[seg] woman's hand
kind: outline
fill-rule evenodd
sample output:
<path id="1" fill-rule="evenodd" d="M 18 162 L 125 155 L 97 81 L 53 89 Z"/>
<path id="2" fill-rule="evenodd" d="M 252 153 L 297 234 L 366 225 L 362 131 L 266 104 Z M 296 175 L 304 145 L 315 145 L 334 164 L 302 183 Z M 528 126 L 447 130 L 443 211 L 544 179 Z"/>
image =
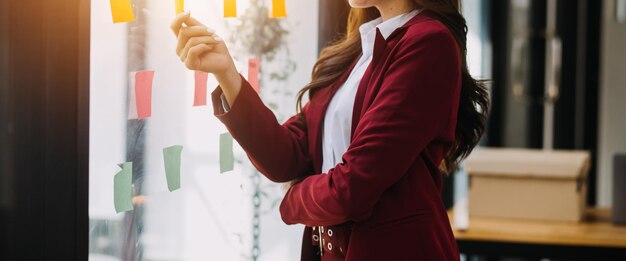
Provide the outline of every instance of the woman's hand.
<path id="1" fill-rule="evenodd" d="M 288 182 L 282 183 L 281 187 L 283 191 L 283 194 L 286 194 L 291 187 L 299 183 L 305 179 L 307 177 L 302 177 L 300 178 L 299 178 L 292 180 Z"/>
<path id="2" fill-rule="evenodd" d="M 229 104 L 232 105 L 239 92 L 241 85 L 241 79 L 237 71 L 231 56 L 222 38 L 214 34 L 214 30 L 207 27 L 195 19 L 191 17 L 189 12 L 185 12 L 176 16 L 170 27 L 178 40 L 176 52 L 187 68 L 191 70 L 202 71 L 214 74 L 220 85 Z"/>

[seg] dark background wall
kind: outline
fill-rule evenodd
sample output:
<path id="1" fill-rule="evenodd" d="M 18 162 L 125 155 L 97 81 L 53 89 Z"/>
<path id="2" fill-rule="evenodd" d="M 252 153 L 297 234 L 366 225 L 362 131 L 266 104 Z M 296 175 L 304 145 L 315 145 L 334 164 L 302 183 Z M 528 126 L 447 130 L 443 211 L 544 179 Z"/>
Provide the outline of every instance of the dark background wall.
<path id="1" fill-rule="evenodd" d="M 87 260 L 88 240 L 87 191 L 88 115 L 89 1 L 73 0 L 6 0 L 0 2 L 0 160 L 0 220 L 0 260 Z"/>

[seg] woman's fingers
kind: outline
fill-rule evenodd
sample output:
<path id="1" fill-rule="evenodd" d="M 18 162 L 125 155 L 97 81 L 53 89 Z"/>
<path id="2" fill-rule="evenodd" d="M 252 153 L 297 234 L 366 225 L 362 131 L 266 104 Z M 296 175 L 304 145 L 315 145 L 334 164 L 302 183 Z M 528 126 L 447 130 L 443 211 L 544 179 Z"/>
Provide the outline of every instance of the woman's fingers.
<path id="1" fill-rule="evenodd" d="M 200 22 L 196 19 L 190 16 L 189 15 L 185 21 L 184 19 L 184 24 L 187 26 L 200 26 L 207 27 L 207 30 L 212 33 L 216 32 L 215 31 L 214 29 L 208 27 Z"/>
<path id="2" fill-rule="evenodd" d="M 213 35 L 215 31 L 204 26 L 186 26 L 188 27 L 184 27 L 180 28 L 178 36 L 178 42 L 176 52 L 180 57 L 182 50 L 185 46 L 190 38 L 193 37 L 209 36 Z"/>
<path id="3" fill-rule="evenodd" d="M 197 45 L 202 44 L 209 45 L 209 46 L 217 44 L 221 42 L 221 38 L 215 35 L 211 36 L 193 37 L 187 41 L 185 47 L 181 50 L 180 54 L 181 61 L 185 61 L 187 56 L 190 49 L 191 48 Z"/>
<path id="4" fill-rule="evenodd" d="M 201 44 L 191 47 L 185 60 L 184 61 L 187 68 L 191 70 L 200 70 L 203 68 L 200 68 L 201 62 L 201 57 L 203 54 L 212 50 L 212 47 L 209 46 L 205 44 Z"/>
<path id="5" fill-rule="evenodd" d="M 190 15 L 188 12 L 177 15 L 171 25 L 172 32 L 177 36 L 177 44 L 176 53 L 185 64 L 186 67 L 192 70 L 200 70 L 214 73 L 225 70 L 225 68 L 234 67 L 234 65 L 222 38 L 216 35 L 214 30 L 208 28 Z"/>
<path id="6" fill-rule="evenodd" d="M 206 26 L 194 18 L 190 16 L 184 21 L 185 25 L 190 26 Z"/>
<path id="7" fill-rule="evenodd" d="M 178 14 L 173 21 L 170 26 L 172 31 L 176 37 L 178 36 L 179 32 L 182 27 L 184 22 L 188 20 L 189 17 L 190 19 L 190 13 L 187 11 L 184 12 L 179 14 Z M 193 19 L 196 21 L 198 20 Z"/>

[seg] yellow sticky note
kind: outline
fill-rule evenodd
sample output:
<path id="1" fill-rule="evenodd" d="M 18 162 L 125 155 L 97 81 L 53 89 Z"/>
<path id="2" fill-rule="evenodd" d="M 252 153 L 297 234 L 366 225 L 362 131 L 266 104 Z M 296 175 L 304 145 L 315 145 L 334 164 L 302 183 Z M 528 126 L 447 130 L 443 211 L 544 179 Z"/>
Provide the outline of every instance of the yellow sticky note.
<path id="1" fill-rule="evenodd" d="M 111 9 L 113 21 L 114 23 L 127 22 L 131 22 L 135 20 L 135 18 L 130 1 L 132 0 L 110 0 Z"/>
<path id="2" fill-rule="evenodd" d="M 180 14 L 180 13 L 184 12 L 184 0 L 174 0 L 175 2 L 175 6 L 176 14 Z"/>
<path id="3" fill-rule="evenodd" d="M 237 15 L 237 9 L 236 0 L 224 0 L 224 17 L 236 17 Z"/>
<path id="4" fill-rule="evenodd" d="M 287 17 L 286 10 L 285 0 L 272 0 L 272 16 L 270 17 L 274 18 Z"/>

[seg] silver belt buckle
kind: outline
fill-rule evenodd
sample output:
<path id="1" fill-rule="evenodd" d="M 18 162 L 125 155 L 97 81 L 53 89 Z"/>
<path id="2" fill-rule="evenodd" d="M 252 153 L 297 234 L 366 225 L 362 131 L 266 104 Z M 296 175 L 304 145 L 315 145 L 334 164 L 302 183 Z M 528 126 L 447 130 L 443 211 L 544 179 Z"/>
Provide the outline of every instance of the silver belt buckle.
<path id="1" fill-rule="evenodd" d="M 320 256 L 323 256 L 324 250 L 323 234 L 322 233 L 323 226 L 318 226 L 319 243 L 320 252 Z"/>

